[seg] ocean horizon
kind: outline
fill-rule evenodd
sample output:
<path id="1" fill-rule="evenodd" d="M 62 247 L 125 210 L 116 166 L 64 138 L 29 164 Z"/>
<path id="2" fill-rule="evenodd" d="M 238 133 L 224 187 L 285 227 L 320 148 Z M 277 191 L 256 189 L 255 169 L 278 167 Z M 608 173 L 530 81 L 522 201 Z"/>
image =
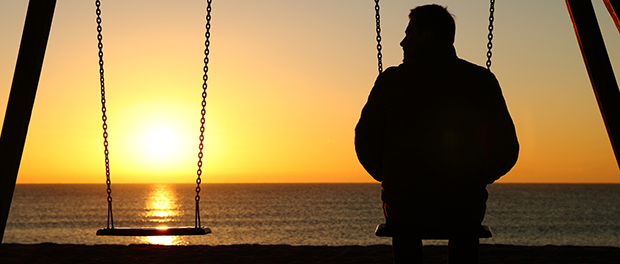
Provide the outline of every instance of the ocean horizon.
<path id="1" fill-rule="evenodd" d="M 104 184 L 17 184 L 3 242 L 28 244 L 39 243 L 82 244 L 90 245 L 103 244 L 224 245 L 240 244 L 287 245 L 318 245 L 325 246 L 391 244 L 391 239 L 374 236 L 374 227 L 384 221 L 379 194 L 382 187 L 377 183 L 253 183 L 201 184 L 201 225 L 212 229 L 212 234 L 200 236 L 130 237 L 103 237 L 94 235 L 97 230 L 106 227 L 107 219 L 106 188 Z M 488 186 L 489 196 L 484 224 L 491 226 L 493 238 L 481 239 L 481 243 L 536 246 L 549 245 L 600 246 L 620 247 L 620 184 L 532 184 L 501 183 Z M 112 184 L 114 227 L 194 226 L 195 184 Z M 444 245 L 447 241 L 437 240 L 425 240 L 427 245 Z"/>

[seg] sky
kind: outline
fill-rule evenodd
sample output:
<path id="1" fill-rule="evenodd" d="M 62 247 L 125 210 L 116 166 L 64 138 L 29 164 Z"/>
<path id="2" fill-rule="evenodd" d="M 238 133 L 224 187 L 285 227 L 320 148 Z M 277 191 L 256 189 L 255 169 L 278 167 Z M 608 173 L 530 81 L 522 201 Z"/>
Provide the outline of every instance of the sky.
<path id="1" fill-rule="evenodd" d="M 357 161 L 353 145 L 355 125 L 377 74 L 374 5 L 372 0 L 262 0 L 213 0 L 203 177 L 204 183 L 274 182 L 374 182 Z M 205 2 L 192 0 L 178 1 L 165 0 L 138 1 L 102 0 L 102 15 L 111 177 L 113 183 L 193 183 L 196 178 L 204 43 Z M 495 5 L 492 70 L 499 80 L 521 144 L 520 158 L 512 171 L 497 181 L 505 183 L 620 183 L 620 173 L 588 77 L 564 1 L 558 0 L 499 1 Z M 17 183 L 105 183 L 105 177 L 94 1 L 58 0 Z M 456 17 L 457 29 L 455 45 L 459 57 L 480 65 L 485 64 L 489 1 L 453 0 L 437 2 L 447 7 Z M 28 1 L 24 0 L 0 1 L 0 109 L 6 109 Z M 381 1 L 383 62 L 386 67 L 398 65 L 402 60 L 402 51 L 398 44 L 403 37 L 410 9 L 427 1 Z M 610 57 L 617 75 L 620 61 L 620 36 L 601 0 L 593 2 Z"/>

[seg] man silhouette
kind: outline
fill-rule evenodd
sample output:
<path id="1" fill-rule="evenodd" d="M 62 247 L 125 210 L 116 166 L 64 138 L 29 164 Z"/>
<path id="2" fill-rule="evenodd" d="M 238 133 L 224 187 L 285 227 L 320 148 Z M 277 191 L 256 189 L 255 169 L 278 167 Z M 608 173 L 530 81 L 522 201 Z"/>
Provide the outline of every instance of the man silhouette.
<path id="1" fill-rule="evenodd" d="M 506 105 L 498 82 L 493 74 L 486 69 L 458 58 L 454 49 L 455 23 L 452 15 L 444 7 L 437 5 L 424 5 L 411 10 L 405 37 L 400 44 L 404 52 L 403 63 L 396 67 L 391 67 L 378 76 L 355 130 L 355 146 L 359 161 L 372 177 L 381 182 L 386 222 L 393 231 L 393 249 L 395 263 L 422 263 L 422 250 L 421 233 L 433 229 L 440 229 L 449 233 L 449 249 L 448 258 L 450 263 L 477 263 L 479 242 L 475 230 L 479 229 L 484 216 L 487 197 L 486 185 L 492 183 L 510 170 L 517 161 L 519 147 L 514 126 Z"/>

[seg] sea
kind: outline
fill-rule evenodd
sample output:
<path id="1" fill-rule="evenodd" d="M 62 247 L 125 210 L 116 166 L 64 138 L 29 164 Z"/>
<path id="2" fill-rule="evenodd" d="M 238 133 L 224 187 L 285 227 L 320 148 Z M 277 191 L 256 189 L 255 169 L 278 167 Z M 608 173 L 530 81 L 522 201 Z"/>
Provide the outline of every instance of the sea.
<path id="1" fill-rule="evenodd" d="M 277 244 L 334 246 L 391 244 L 391 239 L 373 235 L 376 225 L 384 221 L 379 184 L 368 183 L 282 184 L 203 184 L 200 195 L 201 225 L 212 229 L 212 234 L 197 236 L 125 237 L 96 236 L 96 231 L 107 226 L 107 199 L 106 186 L 101 184 L 17 184 L 2 243 L 108 244 L 216 245 L 249 244 L 273 245 Z M 489 196 L 484 224 L 491 227 L 494 237 L 480 240 L 483 244 L 603 246 L 620 247 L 620 184 L 494 184 L 488 186 Z M 114 223 L 115 227 L 151 227 L 166 226 L 173 227 L 194 226 L 195 198 L 195 184 L 112 184 Z M 426 240 L 424 245 L 444 245 L 446 241 Z"/>

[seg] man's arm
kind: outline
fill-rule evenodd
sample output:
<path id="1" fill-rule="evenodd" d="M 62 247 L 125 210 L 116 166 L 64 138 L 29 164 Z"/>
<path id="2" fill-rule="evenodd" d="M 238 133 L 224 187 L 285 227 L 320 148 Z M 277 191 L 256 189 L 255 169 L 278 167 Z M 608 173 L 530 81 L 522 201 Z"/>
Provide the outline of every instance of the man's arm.
<path id="1" fill-rule="evenodd" d="M 362 111 L 360 119 L 355 129 L 355 148 L 358 159 L 367 172 L 377 181 L 382 181 L 383 171 L 383 156 L 385 144 L 385 115 L 382 105 L 384 88 L 383 85 L 385 77 L 385 72 L 377 78 L 374 86 L 371 91 L 367 102 Z"/>
<path id="2" fill-rule="evenodd" d="M 488 183 L 492 183 L 510 171 L 515 164 L 518 158 L 519 149 L 519 145 L 514 124 L 508 110 L 498 82 L 493 75 L 494 96 L 491 107 L 490 126 L 490 130 L 492 141 L 490 146 L 489 159 L 489 174 Z"/>

